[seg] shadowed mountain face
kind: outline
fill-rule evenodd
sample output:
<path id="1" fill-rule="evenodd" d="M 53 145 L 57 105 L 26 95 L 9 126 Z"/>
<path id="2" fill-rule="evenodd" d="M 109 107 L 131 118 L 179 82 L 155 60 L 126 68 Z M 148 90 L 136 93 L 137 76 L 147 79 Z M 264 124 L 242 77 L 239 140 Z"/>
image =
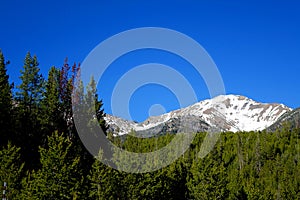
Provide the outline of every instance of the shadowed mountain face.
<path id="1" fill-rule="evenodd" d="M 287 112 L 280 117 L 279 117 L 277 121 L 269 127 L 266 129 L 269 131 L 276 131 L 274 130 L 279 129 L 283 128 L 284 125 L 287 125 L 291 127 L 289 128 L 300 128 L 300 107 L 289 112 Z"/>
<path id="2" fill-rule="evenodd" d="M 210 99 L 204 100 L 190 106 L 158 116 L 152 116 L 143 122 L 139 123 L 110 115 L 106 115 L 106 121 L 109 126 L 109 131 L 117 135 L 123 135 L 128 133 L 133 130 L 144 137 L 150 137 L 157 134 L 185 132 L 198 132 L 211 130 L 224 131 L 253 131 L 266 129 L 286 113 L 288 113 L 292 110 L 283 104 L 271 103 L 261 103 L 240 95 L 223 95 Z"/>

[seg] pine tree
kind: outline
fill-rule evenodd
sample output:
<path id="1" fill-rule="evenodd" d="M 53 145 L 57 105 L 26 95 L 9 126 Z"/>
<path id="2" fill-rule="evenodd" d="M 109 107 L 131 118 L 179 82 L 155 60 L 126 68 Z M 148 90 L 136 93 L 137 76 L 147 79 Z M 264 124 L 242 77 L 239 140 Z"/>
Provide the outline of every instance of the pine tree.
<path id="1" fill-rule="evenodd" d="M 97 125 L 98 123 L 105 134 L 106 134 L 107 128 L 108 128 L 106 123 L 104 119 L 105 115 L 103 107 L 103 103 L 102 100 L 99 100 L 98 97 L 96 85 L 96 83 L 93 77 L 92 76 L 90 82 L 88 85 L 86 90 L 87 90 L 85 97 L 85 101 L 87 104 L 91 104 L 95 106 L 94 108 L 87 108 L 88 115 L 92 117 L 92 116 L 96 115 L 96 118 L 90 121 L 89 123 L 91 127 L 95 126 L 97 122 Z"/>
<path id="2" fill-rule="evenodd" d="M 9 76 L 7 75 L 7 71 L 6 66 L 7 62 L 5 62 L 4 56 L 1 50 L 0 51 L 0 145 L 6 144 L 8 140 L 14 139 L 11 137 L 12 131 L 12 122 L 11 118 L 12 114 L 12 99 L 11 86 L 9 83 Z"/>
<path id="3" fill-rule="evenodd" d="M 22 198 L 25 199 L 75 199 L 80 197 L 80 187 L 82 182 L 82 178 L 80 170 L 78 167 L 79 157 L 73 159 L 71 155 L 72 153 L 72 144 L 66 137 L 55 132 L 52 136 L 48 137 L 48 148 L 40 147 L 40 155 L 41 169 L 35 172 L 33 171 L 29 177 L 23 182 L 25 188 L 22 192 Z"/>
<path id="4" fill-rule="evenodd" d="M 21 70 L 21 74 L 20 78 L 22 82 L 18 87 L 17 96 L 17 105 L 16 109 L 17 123 L 18 126 L 16 130 L 17 134 L 15 137 L 18 139 L 18 146 L 22 146 L 22 152 L 25 156 L 26 164 L 30 164 L 29 168 L 30 167 L 34 166 L 38 160 L 38 146 L 41 145 L 45 137 L 40 130 L 41 129 L 40 114 L 41 100 L 42 102 L 44 91 L 44 80 L 40 72 L 38 65 L 37 57 L 33 56 L 28 52 L 25 58 L 24 63 L 23 70 Z"/>
<path id="5" fill-rule="evenodd" d="M 43 113 L 41 121 L 42 121 L 43 127 L 43 131 L 47 134 L 51 133 L 57 130 L 57 131 L 62 132 L 64 129 L 63 113 L 61 109 L 61 103 L 59 97 L 59 84 L 60 72 L 57 68 L 53 67 L 51 67 L 51 68 L 48 75 L 48 79 L 46 83 L 46 87 L 45 98 L 43 99 L 42 106 Z"/>
<path id="6" fill-rule="evenodd" d="M 20 106 L 25 112 L 26 113 L 30 114 L 37 111 L 36 110 L 43 97 L 44 85 L 44 80 L 42 76 L 39 71 L 40 71 L 39 67 L 38 66 L 39 64 L 36 56 L 32 57 L 30 53 L 31 52 L 28 52 L 25 58 L 23 69 L 22 71 L 21 69 L 21 74 L 20 78 L 22 82 L 18 87 L 19 91 L 17 93 L 17 97 L 19 101 Z"/>
<path id="7" fill-rule="evenodd" d="M 63 127 L 64 128 L 63 132 L 67 134 L 67 136 L 71 138 L 76 137 L 75 135 L 76 130 L 75 129 L 75 125 L 73 120 L 72 101 L 72 92 L 75 88 L 75 79 L 79 70 L 80 70 L 80 65 L 73 64 L 72 69 L 68 63 L 68 59 L 66 57 L 64 64 L 61 69 L 60 71 L 59 86 L 59 97 L 61 104 L 61 110 L 63 117 L 64 123 L 65 123 Z"/>
<path id="8" fill-rule="evenodd" d="M 193 199 L 224 199 L 228 198 L 228 191 L 226 187 L 228 183 L 227 180 L 227 174 L 226 169 L 224 165 L 224 161 L 222 158 L 222 146 L 219 141 L 214 148 L 207 156 L 202 159 L 194 160 L 190 172 L 189 180 L 187 184 L 189 189 L 190 195 Z"/>
<path id="9" fill-rule="evenodd" d="M 17 199 L 19 192 L 21 188 L 21 184 L 20 183 L 22 178 L 23 168 L 24 164 L 21 163 L 20 156 L 20 152 L 19 154 L 20 149 L 15 146 L 14 146 L 9 142 L 7 146 L 0 150 L 0 185 L 3 186 L 3 183 L 6 182 L 8 187 L 8 189 L 6 193 L 7 198 L 10 199 Z"/>
<path id="10" fill-rule="evenodd" d="M 79 112 L 75 111 L 74 114 L 80 115 L 82 116 L 77 116 L 83 125 L 86 129 L 80 131 L 86 134 L 91 134 L 93 138 L 93 136 L 100 134 L 96 132 L 96 126 L 100 126 L 105 133 L 106 131 L 106 124 L 104 118 L 105 114 L 102 108 L 102 101 L 99 101 L 98 98 L 95 81 L 92 79 L 86 88 L 86 92 L 84 95 L 84 89 L 82 81 L 78 79 L 76 83 L 74 88 L 73 99 L 73 109 L 79 109 Z M 92 166 L 94 162 L 94 158 L 93 157 L 83 144 L 76 130 L 74 130 L 74 137 L 71 139 L 74 143 L 74 151 L 75 155 L 81 155 L 81 160 L 79 164 L 83 171 L 83 174 L 86 175 L 89 173 Z M 94 110 L 86 105 L 91 103 L 95 106 Z M 96 148 L 100 147 L 98 142 L 98 144 L 96 144 Z M 95 141 L 98 141 L 99 138 L 96 137 Z M 87 186 L 90 183 L 86 183 Z"/>
<path id="11" fill-rule="evenodd" d="M 125 186 L 122 175 L 123 173 L 116 170 L 112 168 L 107 166 L 98 160 L 102 159 L 103 152 L 104 151 L 100 150 L 97 159 L 95 158 L 89 175 L 88 176 L 88 180 L 90 181 L 89 196 L 93 199 L 100 199 L 98 200 L 107 199 L 126 199 L 126 198 L 125 194 L 130 192 L 132 191 L 126 191 Z M 130 184 L 129 182 L 128 185 Z"/>

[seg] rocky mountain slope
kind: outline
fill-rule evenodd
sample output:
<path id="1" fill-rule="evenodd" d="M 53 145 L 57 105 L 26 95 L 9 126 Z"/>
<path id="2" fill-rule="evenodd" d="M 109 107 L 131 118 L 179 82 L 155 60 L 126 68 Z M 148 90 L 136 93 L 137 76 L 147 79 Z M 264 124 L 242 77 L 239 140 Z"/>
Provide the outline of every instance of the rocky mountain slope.
<path id="1" fill-rule="evenodd" d="M 115 116 L 107 115 L 106 120 L 109 126 L 109 131 L 113 132 L 116 135 L 121 135 L 126 134 L 133 130 L 138 133 L 144 136 L 152 136 L 156 134 L 164 133 L 193 132 L 206 131 L 210 129 L 221 131 L 241 131 L 262 130 L 267 128 L 279 119 L 283 114 L 291 111 L 292 110 L 283 104 L 271 103 L 263 103 L 257 102 L 244 96 L 236 95 L 221 95 L 211 99 L 204 100 L 190 106 L 158 116 L 153 116 L 144 121 L 145 122 L 138 123 L 120 118 Z"/>
<path id="2" fill-rule="evenodd" d="M 280 117 L 279 117 L 277 121 L 269 127 L 266 129 L 269 131 L 275 131 L 276 129 L 280 129 L 286 124 L 290 126 L 292 127 L 290 128 L 300 128 L 300 107 L 289 112 L 287 112 Z"/>

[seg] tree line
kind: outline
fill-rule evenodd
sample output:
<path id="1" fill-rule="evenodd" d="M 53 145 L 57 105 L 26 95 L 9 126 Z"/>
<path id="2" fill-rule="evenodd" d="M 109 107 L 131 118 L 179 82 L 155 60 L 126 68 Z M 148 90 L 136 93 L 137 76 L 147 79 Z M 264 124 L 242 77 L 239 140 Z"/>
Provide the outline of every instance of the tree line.
<path id="1" fill-rule="evenodd" d="M 80 81 L 76 81 L 80 68 L 79 64 L 69 65 L 67 59 L 61 67 L 51 67 L 46 80 L 40 72 L 39 65 L 37 57 L 27 53 L 20 76 L 21 84 L 16 86 L 10 83 L 7 69 L 9 62 L 5 61 L 3 54 L 0 50 L 0 184 L 7 183 L 6 198 L 11 199 L 300 199 L 300 169 L 299 165 L 300 153 L 300 129 L 290 129 L 288 126 L 270 133 L 265 131 L 253 132 L 222 133 L 220 138 L 212 151 L 202 159 L 197 156 L 203 140 L 207 133 L 197 133 L 188 150 L 174 162 L 166 167 L 152 172 L 135 174 L 118 171 L 105 165 L 89 154 L 83 145 L 76 130 L 73 118 L 72 103 L 83 104 L 91 99 L 95 101 L 96 116 L 93 121 L 87 123 L 98 123 L 105 132 L 108 128 L 105 123 L 103 105 L 97 94 L 96 83 L 93 78 L 85 89 Z M 139 138 L 128 135 L 124 137 L 115 137 L 110 133 L 106 133 L 108 139 L 116 145 L 123 149 L 134 152 L 149 152 L 159 149 L 168 144 L 174 137 L 173 133 L 150 138 Z M 72 97 L 72 92 L 76 87 L 76 94 Z"/>

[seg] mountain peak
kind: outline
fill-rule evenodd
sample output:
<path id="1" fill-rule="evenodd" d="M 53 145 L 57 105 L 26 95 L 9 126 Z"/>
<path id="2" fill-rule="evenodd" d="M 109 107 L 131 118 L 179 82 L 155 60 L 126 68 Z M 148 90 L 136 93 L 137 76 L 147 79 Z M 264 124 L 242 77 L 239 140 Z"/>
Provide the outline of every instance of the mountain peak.
<path id="1" fill-rule="evenodd" d="M 220 95 L 213 98 L 204 100 L 187 107 L 158 116 L 153 116 L 141 123 L 137 123 L 108 115 L 107 122 L 110 127 L 110 131 L 118 135 L 125 134 L 133 130 L 147 134 L 147 131 L 152 134 L 163 131 L 168 132 L 175 132 L 181 130 L 182 126 L 189 127 L 194 131 L 206 131 L 209 127 L 218 129 L 222 131 L 252 131 L 262 130 L 273 124 L 277 119 L 285 113 L 292 110 L 283 104 L 271 103 L 263 103 L 257 102 L 245 96 L 229 94 L 230 95 Z"/>

